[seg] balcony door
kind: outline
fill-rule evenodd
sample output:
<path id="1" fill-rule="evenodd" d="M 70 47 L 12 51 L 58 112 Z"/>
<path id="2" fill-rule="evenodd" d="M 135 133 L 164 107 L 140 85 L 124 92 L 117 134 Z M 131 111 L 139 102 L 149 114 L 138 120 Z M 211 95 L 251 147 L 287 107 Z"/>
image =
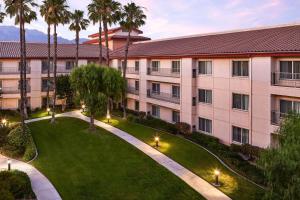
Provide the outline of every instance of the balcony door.
<path id="1" fill-rule="evenodd" d="M 281 115 L 285 115 L 291 112 L 295 112 L 300 114 L 300 101 L 298 102 L 299 101 L 294 101 L 280 100 L 280 111 Z"/>
<path id="2" fill-rule="evenodd" d="M 160 84 L 156 83 L 152 83 L 152 93 L 159 94 L 160 94 Z"/>
<path id="3" fill-rule="evenodd" d="M 280 61 L 280 79 L 293 79 L 300 80 L 300 61 Z"/>

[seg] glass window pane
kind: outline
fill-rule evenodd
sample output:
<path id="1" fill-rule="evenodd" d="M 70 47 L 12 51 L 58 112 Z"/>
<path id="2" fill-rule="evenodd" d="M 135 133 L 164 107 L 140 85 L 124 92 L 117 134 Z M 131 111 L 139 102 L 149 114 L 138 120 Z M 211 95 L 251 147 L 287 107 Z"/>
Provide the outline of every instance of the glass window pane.
<path id="1" fill-rule="evenodd" d="M 207 61 L 206 64 L 206 73 L 208 74 L 212 74 L 212 62 L 211 61 Z"/>
<path id="2" fill-rule="evenodd" d="M 248 110 L 249 106 L 249 96 L 247 95 L 243 95 L 243 105 L 242 109 L 244 110 Z"/>
<path id="3" fill-rule="evenodd" d="M 248 144 L 249 142 L 249 130 L 247 129 L 242 129 L 242 143 L 244 144 Z"/>
<path id="4" fill-rule="evenodd" d="M 293 109 L 293 105 L 292 101 L 280 100 L 280 113 L 285 113 L 283 114 L 291 112 Z"/>

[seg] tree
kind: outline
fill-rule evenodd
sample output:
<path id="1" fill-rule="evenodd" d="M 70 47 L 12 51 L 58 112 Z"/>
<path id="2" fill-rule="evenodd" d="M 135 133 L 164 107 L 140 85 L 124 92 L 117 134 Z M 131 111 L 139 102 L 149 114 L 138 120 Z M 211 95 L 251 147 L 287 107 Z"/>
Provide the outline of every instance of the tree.
<path id="1" fill-rule="evenodd" d="M 5 13 L 1 12 L 0 13 L 0 23 L 2 23 L 4 19 L 4 17 L 7 15 Z M 1 6 L 0 4 L 0 8 L 1 10 Z"/>
<path id="2" fill-rule="evenodd" d="M 290 114 L 283 122 L 281 126 L 277 132 L 279 145 L 278 148 L 270 148 L 263 152 L 259 161 L 260 164 L 263 168 L 266 176 L 266 180 L 268 185 L 268 190 L 263 198 L 268 200 L 279 199 L 277 200 L 286 199 L 300 199 L 300 133 L 300 114 Z"/>
<path id="3" fill-rule="evenodd" d="M 73 91 L 71 85 L 70 76 L 68 75 L 62 75 L 57 77 L 57 98 L 61 100 L 62 102 L 62 111 L 66 110 L 65 109 L 65 105 L 67 104 L 71 104 L 72 103 Z"/>
<path id="4" fill-rule="evenodd" d="M 88 110 L 90 115 L 90 130 L 94 130 L 95 129 L 94 124 L 94 119 L 97 112 L 103 110 L 103 106 L 105 105 L 105 97 L 103 93 L 103 74 L 104 68 L 99 66 L 95 64 L 88 64 L 88 65 L 77 68 L 74 69 L 71 74 L 71 84 L 74 90 L 80 99 L 80 100 L 84 102 L 87 107 Z"/>
<path id="5" fill-rule="evenodd" d="M 103 86 L 104 90 L 103 91 L 107 99 L 107 116 L 111 115 L 110 114 L 111 107 L 109 106 L 112 104 L 112 100 L 116 101 L 119 100 L 122 94 L 123 87 L 124 83 L 121 73 L 117 70 L 113 68 L 104 68 L 103 77 Z"/>
<path id="6" fill-rule="evenodd" d="M 86 29 L 89 24 L 89 20 L 85 19 L 84 18 L 84 12 L 79 10 L 75 10 L 75 11 L 76 12 L 72 13 L 71 18 L 72 23 L 70 25 L 69 29 L 76 32 L 76 65 L 78 68 L 78 62 L 79 44 L 79 32 L 82 30 L 86 30 Z"/>
<path id="7" fill-rule="evenodd" d="M 142 8 L 134 3 L 129 3 L 123 7 L 121 15 L 121 19 L 120 24 L 122 28 L 128 32 L 127 40 L 125 48 L 125 61 L 123 67 L 123 78 L 125 82 L 126 80 L 126 75 L 128 56 L 129 48 L 131 37 L 131 32 L 136 29 L 138 29 L 145 24 L 146 15 L 144 13 Z M 123 102 L 123 117 L 126 118 L 126 110 L 125 106 L 126 98 L 126 87 L 124 87 L 123 90 L 123 98 L 122 96 Z"/>
<path id="8" fill-rule="evenodd" d="M 99 41 L 99 64 L 101 65 L 103 61 L 102 44 L 102 8 L 102 0 L 93 0 L 91 4 L 88 5 L 89 19 L 93 22 L 94 26 L 96 23 L 99 23 L 98 39 Z"/>
<path id="9" fill-rule="evenodd" d="M 69 21 L 71 14 L 68 10 L 69 6 L 67 4 L 66 0 L 49 0 L 49 19 L 53 25 L 54 27 L 54 37 L 53 35 L 54 41 L 54 51 L 53 62 L 54 68 L 53 75 L 54 73 L 53 84 L 53 88 L 54 92 L 53 97 L 53 101 L 52 116 L 51 123 L 54 123 L 55 121 L 56 98 L 56 91 L 57 71 L 57 26 L 60 24 L 67 24 Z"/>
<path id="10" fill-rule="evenodd" d="M 11 18 L 15 17 L 15 25 L 19 24 L 20 44 L 20 95 L 21 101 L 20 105 L 21 119 L 22 124 L 23 132 L 25 131 L 25 125 L 24 120 L 28 117 L 27 112 L 27 102 L 26 93 L 27 95 L 26 74 L 27 65 L 26 58 L 26 52 L 25 29 L 25 23 L 30 23 L 31 21 L 36 19 L 36 13 L 32 10 L 32 8 L 38 5 L 32 0 L 6 0 L 4 1 L 5 5 L 6 13 L 8 13 L 10 17 Z"/>
<path id="11" fill-rule="evenodd" d="M 103 24 L 105 36 L 106 50 L 106 65 L 109 66 L 110 64 L 109 52 L 108 33 L 108 25 L 112 26 L 111 25 L 116 23 L 120 20 L 121 14 L 121 5 L 119 2 L 112 0 L 102 0 L 104 5 L 103 6 Z"/>
<path id="12" fill-rule="evenodd" d="M 50 89 L 50 75 L 51 57 L 51 24 L 52 24 L 50 16 L 51 14 L 52 9 L 51 6 L 51 1 L 49 0 L 44 0 L 42 5 L 40 7 L 40 13 L 43 18 L 44 16 L 44 19 L 48 26 L 47 31 L 47 69 L 47 96 L 46 94 L 47 102 L 47 108 L 49 108 L 50 101 L 49 97 Z"/>

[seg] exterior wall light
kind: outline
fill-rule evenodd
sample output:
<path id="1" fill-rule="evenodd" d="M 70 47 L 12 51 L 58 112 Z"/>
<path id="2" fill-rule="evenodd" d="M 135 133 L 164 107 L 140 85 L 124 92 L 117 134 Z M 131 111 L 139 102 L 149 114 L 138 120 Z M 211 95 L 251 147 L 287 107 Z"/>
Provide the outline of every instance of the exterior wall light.
<path id="1" fill-rule="evenodd" d="M 219 187 L 220 185 L 219 179 L 220 173 L 220 172 L 218 169 L 214 170 L 215 182 L 216 183 L 213 183 L 214 186 Z"/>

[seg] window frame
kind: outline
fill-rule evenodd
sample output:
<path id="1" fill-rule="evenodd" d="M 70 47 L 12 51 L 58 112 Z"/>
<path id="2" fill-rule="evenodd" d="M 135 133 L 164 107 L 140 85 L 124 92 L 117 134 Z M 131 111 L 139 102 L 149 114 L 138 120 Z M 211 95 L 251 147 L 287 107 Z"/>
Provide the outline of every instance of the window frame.
<path id="1" fill-rule="evenodd" d="M 74 69 L 76 64 L 74 60 L 69 60 L 65 61 L 65 68 L 66 70 L 70 70 Z M 68 66 L 68 63 L 72 64 Z M 69 68 L 70 67 L 72 68 Z"/>
<path id="2" fill-rule="evenodd" d="M 300 65 L 300 61 L 298 60 L 280 60 L 279 63 L 279 70 L 280 76 L 278 77 L 282 80 L 300 80 Z M 292 66 L 287 66 L 288 68 L 291 67 L 291 73 L 288 69 L 288 71 L 284 71 L 283 68 L 282 63 L 290 63 L 291 65 Z M 295 63 L 298 63 L 298 70 L 296 70 Z M 298 71 L 299 71 L 299 72 L 295 72 Z"/>
<path id="3" fill-rule="evenodd" d="M 212 61 L 206 60 L 199 60 L 198 63 L 198 75 L 203 76 L 211 76 L 213 74 L 213 70 Z M 203 65 L 202 67 L 204 67 L 204 73 L 203 71 L 202 73 L 201 67 L 201 65 L 200 63 L 204 63 L 204 66 Z M 208 67 L 210 67 L 210 71 L 209 73 Z M 207 64 L 210 63 L 210 66 Z"/>
<path id="4" fill-rule="evenodd" d="M 140 109 L 140 102 L 137 100 L 135 100 L 135 111 L 139 111 Z"/>
<path id="5" fill-rule="evenodd" d="M 249 70 L 250 72 L 249 67 L 250 69 L 249 61 L 247 60 L 233 60 L 232 63 L 232 68 L 231 66 L 232 72 L 232 77 L 241 78 L 245 78 L 249 77 Z M 242 64 L 246 62 L 247 64 L 247 73 L 246 75 L 244 74 L 245 72 L 243 68 L 244 67 L 246 67 Z M 237 66 L 238 68 L 237 70 L 238 74 L 235 74 L 235 63 L 236 63 L 240 64 Z"/>
<path id="6" fill-rule="evenodd" d="M 198 103 L 208 104 L 211 105 L 213 101 L 213 94 L 212 90 L 206 89 L 200 89 L 202 88 L 198 89 Z M 204 101 L 201 100 L 202 94 L 201 96 L 201 91 L 205 92 L 204 93 Z M 209 96 L 206 94 L 210 93 L 210 100 L 208 97 L 209 97 Z"/>
<path id="7" fill-rule="evenodd" d="M 232 109 L 237 110 L 248 112 L 249 110 L 250 100 L 250 96 L 247 94 L 236 93 L 232 93 Z M 240 101 L 239 104 L 240 106 L 239 107 L 235 107 L 236 105 L 235 96 L 240 96 L 239 101 Z M 246 103 L 245 99 L 247 96 L 248 101 L 247 104 Z M 247 107 L 246 109 L 246 104 L 247 106 Z"/>
<path id="8" fill-rule="evenodd" d="M 180 122 L 180 112 L 175 110 L 172 110 L 172 121 L 173 123 L 177 123 Z"/>
<path id="9" fill-rule="evenodd" d="M 178 85 L 172 85 L 171 91 L 172 89 L 171 93 L 173 98 L 180 98 L 180 86 Z M 176 91 L 173 89 L 178 88 L 176 90 L 178 90 L 175 94 L 174 91 Z"/>
<path id="10" fill-rule="evenodd" d="M 181 61 L 179 60 L 172 60 L 171 63 L 171 73 L 180 73 L 181 69 Z M 175 63 L 178 65 L 174 66 L 174 64 Z"/>
<path id="11" fill-rule="evenodd" d="M 153 83 L 151 84 L 152 92 L 152 93 L 156 94 L 160 94 L 160 83 Z M 155 91 L 154 89 L 155 87 Z"/>
<path id="12" fill-rule="evenodd" d="M 151 108 L 151 115 L 157 118 L 160 118 L 160 107 L 156 105 L 152 105 Z"/>
<path id="13" fill-rule="evenodd" d="M 211 119 L 203 118 L 204 117 L 199 117 L 198 120 L 198 130 L 204 133 L 209 134 L 211 135 L 212 133 L 212 127 L 213 129 L 212 121 Z M 202 125 L 201 121 L 204 122 L 204 127 L 202 127 Z M 201 129 L 204 128 L 204 130 Z"/>
<path id="14" fill-rule="evenodd" d="M 232 128 L 232 143 L 241 144 L 239 145 L 245 144 L 249 144 L 250 140 L 249 135 L 250 133 L 249 129 L 244 128 L 236 126 L 233 125 Z M 235 140 L 235 136 L 236 132 L 238 134 L 237 139 L 238 137 L 239 141 L 237 140 Z M 246 142 L 245 143 L 244 139 L 247 138 Z M 237 132 L 234 131 L 236 130 Z M 247 137 L 244 136 L 246 135 Z"/>
<path id="15" fill-rule="evenodd" d="M 151 71 L 154 72 L 159 72 L 160 66 L 160 61 L 156 60 L 152 60 L 154 61 L 151 61 Z M 157 66 L 154 66 L 154 63 L 157 63 Z"/>

